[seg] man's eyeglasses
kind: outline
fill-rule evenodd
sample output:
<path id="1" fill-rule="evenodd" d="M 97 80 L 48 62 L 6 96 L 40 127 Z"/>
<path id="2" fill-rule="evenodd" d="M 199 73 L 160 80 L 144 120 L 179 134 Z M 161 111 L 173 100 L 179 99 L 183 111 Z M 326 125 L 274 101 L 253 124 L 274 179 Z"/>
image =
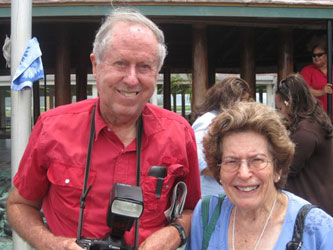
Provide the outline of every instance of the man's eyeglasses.
<path id="1" fill-rule="evenodd" d="M 314 54 L 316 53 L 312 54 L 313 59 L 314 58 L 317 57 L 320 57 L 324 55 L 325 54 L 323 51 L 322 53 L 318 53 Z"/>
<path id="2" fill-rule="evenodd" d="M 247 163 L 248 168 L 253 171 L 258 171 L 263 169 L 267 167 L 268 163 L 274 162 L 272 161 L 274 160 L 269 160 L 264 157 L 257 156 L 250 158 L 246 159 L 228 158 L 223 159 L 221 163 L 217 165 L 220 166 L 223 171 L 228 172 L 234 172 L 238 171 L 243 161 Z"/>

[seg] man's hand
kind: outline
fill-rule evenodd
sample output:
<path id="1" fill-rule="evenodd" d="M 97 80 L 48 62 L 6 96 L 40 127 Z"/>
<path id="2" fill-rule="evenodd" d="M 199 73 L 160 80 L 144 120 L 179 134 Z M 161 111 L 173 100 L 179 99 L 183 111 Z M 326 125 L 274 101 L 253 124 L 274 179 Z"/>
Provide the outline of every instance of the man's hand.
<path id="1" fill-rule="evenodd" d="M 52 249 L 70 250 L 84 250 L 78 244 L 77 246 L 76 239 L 72 238 L 60 237 L 55 237 L 54 243 L 54 247 Z M 40 250 L 42 250 L 41 248 Z"/>
<path id="2" fill-rule="evenodd" d="M 26 241 L 33 247 L 39 250 L 84 250 L 75 243 L 75 239 L 71 238 L 59 237 L 55 236 L 44 224 L 40 212 L 42 201 L 31 201 L 24 198 L 19 194 L 17 189 L 14 187 L 9 196 L 7 200 L 7 213 L 10 224 L 13 230 L 14 230 Z"/>
<path id="3" fill-rule="evenodd" d="M 178 232 L 176 228 L 171 226 L 167 226 L 157 231 L 152 234 L 140 245 L 139 250 L 174 250 L 178 248 L 180 244 L 180 238 Z"/>
<path id="4" fill-rule="evenodd" d="M 178 230 L 173 226 L 167 226 L 150 235 L 144 242 L 140 245 L 139 250 L 174 250 L 180 247 L 181 239 Z M 182 225 L 184 229 L 187 236 L 189 235 L 190 231 L 190 226 L 193 210 L 188 209 L 183 211 L 182 216 L 173 223 L 176 223 Z"/>

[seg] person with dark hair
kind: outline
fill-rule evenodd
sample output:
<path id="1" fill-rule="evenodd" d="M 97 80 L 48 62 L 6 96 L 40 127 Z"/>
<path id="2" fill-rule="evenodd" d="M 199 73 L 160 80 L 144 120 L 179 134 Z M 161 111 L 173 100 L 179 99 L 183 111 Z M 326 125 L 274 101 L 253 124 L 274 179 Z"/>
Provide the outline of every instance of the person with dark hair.
<path id="1" fill-rule="evenodd" d="M 325 36 L 320 37 L 314 36 L 308 45 L 308 49 L 312 52 L 312 64 L 306 66 L 299 72 L 304 78 L 309 87 L 312 94 L 317 97 L 326 112 L 327 112 L 327 94 L 332 94 L 332 86 L 327 80 L 327 37 Z"/>
<path id="2" fill-rule="evenodd" d="M 291 74 L 280 82 L 277 86 L 275 98 L 276 106 L 286 121 L 290 133 L 290 137 L 296 146 L 296 152 L 291 167 L 290 166 L 286 189 L 321 207 L 332 216 L 333 214 L 333 126 L 329 118 L 318 101 L 312 94 L 303 77 L 299 74 Z"/>
<path id="3" fill-rule="evenodd" d="M 59 250 L 82 250 L 75 238 L 78 231 L 80 208 L 85 207 L 82 228 L 82 238 L 104 240 L 114 232 L 118 243 L 120 238 L 133 249 L 146 250 L 174 250 L 186 243 L 186 237 L 189 233 L 191 216 L 194 208 L 201 195 L 196 146 L 194 133 L 189 123 L 180 115 L 148 103 L 156 87 L 158 75 L 167 52 L 163 32 L 149 19 L 134 9 L 119 8 L 114 10 L 106 19 L 97 32 L 90 57 L 99 97 L 55 108 L 42 114 L 34 128 L 16 174 L 13 180 L 14 185 L 7 202 L 7 214 L 12 228 L 33 247 L 40 250 L 52 249 Z M 124 186 L 140 186 L 143 194 L 143 212 L 137 225 L 126 231 L 131 224 L 122 216 L 113 225 L 108 222 L 112 216 L 107 216 L 111 189 L 116 184 Z M 181 208 L 176 211 L 172 209 L 174 190 L 181 181 L 189 187 Z M 112 209 L 122 208 L 129 217 L 135 217 L 133 210 L 139 210 L 135 204 L 123 200 L 122 205 L 116 202 L 112 203 Z M 88 249 L 130 249 L 108 244 L 93 247 Z M 134 195 L 118 191 L 127 198 L 132 199 Z M 42 208 L 48 224 L 45 224 L 40 214 Z M 87 189 L 83 187 L 86 179 Z M 90 168 L 85 166 L 90 162 Z"/>
<path id="4" fill-rule="evenodd" d="M 194 130 L 197 143 L 200 174 L 201 191 L 203 196 L 211 194 L 224 193 L 223 189 L 219 183 L 214 178 L 208 168 L 205 160 L 202 145 L 202 140 L 210 124 L 217 114 L 223 109 L 231 106 L 238 101 L 249 100 L 250 96 L 250 87 L 246 81 L 237 77 L 228 77 L 212 86 L 207 92 L 203 103 L 195 108 L 192 117 L 193 123 L 192 127 Z"/>
<path id="5" fill-rule="evenodd" d="M 320 208 L 312 208 L 305 217 L 304 224 L 301 222 L 296 224 L 304 229 L 303 233 L 300 238 L 302 248 L 289 248 L 292 240 L 296 219 L 300 210 L 309 206 L 309 202 L 283 189 L 287 179 L 288 169 L 293 159 L 294 149 L 294 144 L 290 139 L 279 115 L 272 108 L 256 102 L 239 102 L 230 108 L 224 110 L 215 118 L 203 140 L 203 145 L 208 167 L 212 172 L 216 180 L 220 182 L 227 196 L 208 196 L 201 198 L 194 211 L 191 222 L 191 233 L 186 250 L 194 250 L 219 249 L 223 250 L 276 249 L 294 249 L 331 250 L 333 243 L 333 218 Z"/>

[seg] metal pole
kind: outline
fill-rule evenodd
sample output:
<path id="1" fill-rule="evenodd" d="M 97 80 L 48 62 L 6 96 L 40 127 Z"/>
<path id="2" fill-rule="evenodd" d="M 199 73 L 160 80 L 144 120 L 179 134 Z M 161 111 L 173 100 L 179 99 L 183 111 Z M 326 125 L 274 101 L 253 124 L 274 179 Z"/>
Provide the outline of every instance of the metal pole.
<path id="1" fill-rule="evenodd" d="M 328 43 L 327 60 L 327 81 L 332 84 L 332 20 L 328 20 L 327 31 Z M 330 118 L 332 121 L 332 94 L 328 94 L 327 97 L 327 111 Z"/>
<path id="2" fill-rule="evenodd" d="M 31 131 L 31 89 L 19 91 L 11 91 L 11 169 L 12 177 L 14 176 L 18 169 L 19 164 L 29 138 Z M 11 79 L 12 79 L 19 64 L 27 45 L 27 41 L 31 39 L 32 7 L 32 0 L 12 0 L 11 3 Z M 13 250 L 30 250 L 33 249 L 15 233 L 13 233 Z"/>

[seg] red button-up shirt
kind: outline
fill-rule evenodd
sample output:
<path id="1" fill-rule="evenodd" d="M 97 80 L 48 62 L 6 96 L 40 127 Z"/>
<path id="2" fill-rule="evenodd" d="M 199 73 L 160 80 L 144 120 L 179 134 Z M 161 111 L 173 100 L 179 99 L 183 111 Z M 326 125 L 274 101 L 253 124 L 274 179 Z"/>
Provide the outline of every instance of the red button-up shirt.
<path id="1" fill-rule="evenodd" d="M 324 87 L 327 83 L 327 76 L 321 71 L 313 64 L 305 66 L 300 73 L 303 77 L 309 86 L 314 89 L 319 90 L 323 89 Z M 325 95 L 317 97 L 317 98 L 322 105 L 325 111 L 327 112 L 327 94 L 325 94 Z M 333 107 L 333 101 L 332 103 L 332 109 Z"/>
<path id="2" fill-rule="evenodd" d="M 73 104 L 62 106 L 44 113 L 40 117 L 32 132 L 30 139 L 13 182 L 21 195 L 28 200 L 43 200 L 43 210 L 50 230 L 56 235 L 71 237 L 76 237 L 84 175 L 88 145 L 91 115 L 94 104 L 97 103 L 95 123 L 96 129 L 92 152 L 91 164 L 88 182 L 92 187 L 87 197 L 84 214 L 82 236 L 89 238 L 103 239 L 110 229 L 106 224 L 106 217 L 110 193 L 113 183 L 118 182 L 132 185 L 136 185 L 136 139 L 126 149 L 115 133 L 109 128 L 100 115 L 99 108 L 99 99 L 92 99 Z M 141 164 L 141 187 L 143 191 L 144 205 L 144 211 L 140 221 L 140 243 L 153 232 L 168 224 L 164 212 L 170 205 L 169 201 L 172 188 L 176 181 L 184 181 L 188 188 L 185 209 L 193 209 L 200 198 L 200 182 L 195 139 L 191 126 L 181 116 L 153 105 L 147 104 L 144 109 L 143 114 L 144 131 L 142 141 Z M 164 180 L 160 199 L 155 194 L 157 178 L 147 175 L 151 166 L 167 166 L 167 175 Z M 126 241 L 133 245 L 134 239 L 134 225 L 130 231 L 125 234 Z"/>

